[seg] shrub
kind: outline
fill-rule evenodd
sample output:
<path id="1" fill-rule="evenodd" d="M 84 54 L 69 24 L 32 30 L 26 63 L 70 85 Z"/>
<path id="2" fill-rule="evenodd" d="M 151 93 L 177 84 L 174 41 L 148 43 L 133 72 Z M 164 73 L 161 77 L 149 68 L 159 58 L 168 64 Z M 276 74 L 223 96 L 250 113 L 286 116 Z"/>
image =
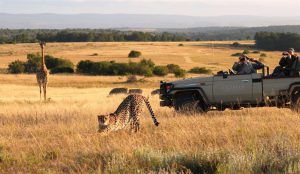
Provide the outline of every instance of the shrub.
<path id="1" fill-rule="evenodd" d="M 50 71 L 52 73 L 69 73 L 74 72 L 74 67 L 73 63 L 69 60 L 58 58 L 56 58 L 52 56 L 47 55 L 46 57 L 45 55 L 45 62 L 47 67 Z M 41 56 L 38 54 L 28 54 L 27 57 L 27 61 L 25 62 L 23 62 L 24 68 L 23 72 L 30 73 L 36 73 L 41 64 Z"/>
<path id="2" fill-rule="evenodd" d="M 15 60 L 17 61 L 11 62 L 8 66 L 8 71 L 13 74 L 15 74 L 24 73 L 25 69 L 25 65 L 24 65 L 25 63 L 19 60 Z"/>
<path id="3" fill-rule="evenodd" d="M 155 68 L 154 66 L 153 73 L 154 74 L 158 76 L 164 76 L 168 74 L 168 68 L 165 66 L 156 66 Z"/>
<path id="4" fill-rule="evenodd" d="M 56 67 L 54 68 L 53 68 L 49 71 L 53 74 L 62 73 L 74 73 L 74 69 L 70 67 Z"/>
<path id="5" fill-rule="evenodd" d="M 146 65 L 150 67 L 150 68 L 154 68 L 155 64 L 151 59 L 147 60 L 148 59 L 142 59 L 140 62 L 141 65 Z"/>
<path id="6" fill-rule="evenodd" d="M 210 74 L 212 71 L 209 69 L 204 68 L 206 67 L 196 67 L 192 68 L 189 72 L 191 73 L 198 74 Z"/>
<path id="7" fill-rule="evenodd" d="M 177 46 L 182 46 L 180 47 L 184 46 L 182 43 Z"/>
<path id="8" fill-rule="evenodd" d="M 140 51 L 137 51 L 133 50 L 129 53 L 128 57 L 131 58 L 137 58 L 141 56 L 142 55 Z"/>
<path id="9" fill-rule="evenodd" d="M 257 50 L 256 50 L 251 53 L 255 54 L 259 54 L 261 52 Z"/>
<path id="10" fill-rule="evenodd" d="M 262 53 L 261 52 L 260 57 L 267 57 L 267 54 L 266 53 Z"/>
<path id="11" fill-rule="evenodd" d="M 186 73 L 186 71 L 182 69 L 177 69 L 173 72 L 176 78 L 177 77 L 185 77 Z"/>
<path id="12" fill-rule="evenodd" d="M 36 73 L 38 69 L 39 66 L 40 68 L 41 61 L 40 63 L 41 59 L 41 58 L 39 54 L 28 54 L 27 57 L 27 62 L 25 64 L 25 72 L 28 73 Z"/>
<path id="13" fill-rule="evenodd" d="M 248 50 L 244 50 L 242 54 L 249 54 L 251 52 Z"/>
<path id="14" fill-rule="evenodd" d="M 84 73 L 89 74 L 91 71 L 92 67 L 94 63 L 95 62 L 93 62 L 89 60 L 83 60 L 85 61 L 80 61 L 77 65 L 77 72 L 82 73 Z"/>
<path id="15" fill-rule="evenodd" d="M 153 75 L 152 71 L 155 64 L 149 59 L 150 60 L 143 59 L 138 63 L 134 62 L 124 63 L 117 63 L 114 61 L 107 62 L 107 61 L 98 62 L 88 61 L 90 60 L 80 61 L 77 65 L 77 72 L 82 73 L 96 75 L 140 75 L 151 76 Z"/>
<path id="16" fill-rule="evenodd" d="M 234 47 L 240 47 L 242 45 L 238 42 L 235 42 L 231 45 Z"/>
<path id="17" fill-rule="evenodd" d="M 56 58 L 52 56 L 48 55 L 46 57 L 45 55 L 45 60 L 47 68 L 51 70 L 49 71 L 52 73 L 74 73 L 74 64 L 69 60 L 60 58 Z"/>
<path id="18" fill-rule="evenodd" d="M 230 56 L 239 57 L 243 54 L 241 53 L 235 53 Z"/>
<path id="19" fill-rule="evenodd" d="M 167 66 L 169 74 L 170 73 L 175 73 L 173 72 L 177 71 L 181 69 L 179 65 L 173 64 L 168 64 Z"/>

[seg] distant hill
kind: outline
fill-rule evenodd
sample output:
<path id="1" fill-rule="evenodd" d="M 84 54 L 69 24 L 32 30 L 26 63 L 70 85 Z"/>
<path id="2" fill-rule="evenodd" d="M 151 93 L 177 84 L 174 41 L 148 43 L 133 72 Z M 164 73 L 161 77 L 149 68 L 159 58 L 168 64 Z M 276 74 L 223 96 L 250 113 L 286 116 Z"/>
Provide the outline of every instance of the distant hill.
<path id="1" fill-rule="evenodd" d="M 300 17 L 272 17 L 250 16 L 226 16 L 204 17 L 177 15 L 153 15 L 131 14 L 10 14 L 0 13 L 0 28 L 21 29 L 19 28 L 38 29 L 42 28 L 45 29 L 54 29 L 77 28 L 137 28 L 147 29 L 160 28 L 193 28 L 198 27 L 221 26 L 255 27 L 258 26 L 283 25 L 300 25 Z"/>

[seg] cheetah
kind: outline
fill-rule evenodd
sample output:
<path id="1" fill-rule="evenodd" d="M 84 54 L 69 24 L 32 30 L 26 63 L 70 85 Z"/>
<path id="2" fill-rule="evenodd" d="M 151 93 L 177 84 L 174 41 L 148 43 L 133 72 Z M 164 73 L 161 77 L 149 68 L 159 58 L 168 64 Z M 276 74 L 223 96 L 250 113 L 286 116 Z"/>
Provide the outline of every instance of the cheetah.
<path id="1" fill-rule="evenodd" d="M 111 131 L 114 131 L 119 130 L 125 128 L 129 123 L 130 125 L 130 130 L 135 132 L 139 131 L 140 125 L 140 115 L 142 111 L 143 107 L 144 102 L 145 103 L 152 117 L 154 124 L 158 127 L 159 123 L 156 118 L 149 102 L 144 96 L 136 94 L 132 94 L 132 95 L 127 96 L 119 106 L 115 112 L 107 115 L 98 115 L 99 128 L 98 132 L 103 133 L 107 133 Z"/>

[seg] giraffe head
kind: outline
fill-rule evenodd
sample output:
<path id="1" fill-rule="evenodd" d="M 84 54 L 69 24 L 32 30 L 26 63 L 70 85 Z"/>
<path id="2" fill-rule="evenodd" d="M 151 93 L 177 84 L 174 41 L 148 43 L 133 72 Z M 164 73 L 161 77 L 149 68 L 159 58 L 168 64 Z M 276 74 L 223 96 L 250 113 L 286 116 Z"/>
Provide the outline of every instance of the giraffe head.
<path id="1" fill-rule="evenodd" d="M 98 132 L 105 132 L 103 131 L 107 130 L 108 127 L 110 123 L 110 118 L 114 116 L 116 114 L 111 113 L 113 114 L 102 115 L 98 115 L 98 119 L 99 127 Z"/>
<path id="2" fill-rule="evenodd" d="M 42 49 L 44 49 L 46 46 L 46 42 L 42 41 L 39 43 Z"/>

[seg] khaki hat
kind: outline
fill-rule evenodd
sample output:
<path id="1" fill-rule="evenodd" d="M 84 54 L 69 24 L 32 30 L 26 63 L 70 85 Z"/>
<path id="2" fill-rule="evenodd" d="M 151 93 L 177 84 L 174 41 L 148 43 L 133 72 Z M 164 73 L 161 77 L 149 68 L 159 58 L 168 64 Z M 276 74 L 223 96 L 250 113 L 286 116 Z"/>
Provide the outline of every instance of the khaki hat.
<path id="1" fill-rule="evenodd" d="M 288 52 L 295 52 L 295 49 L 294 48 L 290 48 L 289 47 Z"/>

